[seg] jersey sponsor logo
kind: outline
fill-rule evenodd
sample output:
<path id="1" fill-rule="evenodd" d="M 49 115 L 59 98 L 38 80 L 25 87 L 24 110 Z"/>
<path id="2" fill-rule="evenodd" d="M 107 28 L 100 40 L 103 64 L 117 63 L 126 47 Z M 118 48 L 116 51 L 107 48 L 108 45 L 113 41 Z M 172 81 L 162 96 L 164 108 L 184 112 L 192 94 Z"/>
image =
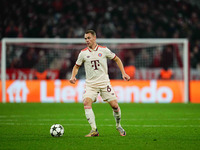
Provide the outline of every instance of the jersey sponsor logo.
<path id="1" fill-rule="evenodd" d="M 94 66 L 94 70 L 98 70 L 98 68 L 96 67 L 100 66 L 99 60 L 92 60 L 91 62 L 93 68 Z"/>
<path id="2" fill-rule="evenodd" d="M 98 56 L 101 57 L 102 55 L 102 53 L 99 53 Z"/>

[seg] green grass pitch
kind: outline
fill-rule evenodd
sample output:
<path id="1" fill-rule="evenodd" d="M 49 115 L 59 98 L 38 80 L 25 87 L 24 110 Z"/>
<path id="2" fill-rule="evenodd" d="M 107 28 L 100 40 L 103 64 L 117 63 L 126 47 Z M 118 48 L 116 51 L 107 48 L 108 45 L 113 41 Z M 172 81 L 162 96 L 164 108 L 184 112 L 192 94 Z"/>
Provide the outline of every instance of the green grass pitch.
<path id="1" fill-rule="evenodd" d="M 99 137 L 86 138 L 85 135 L 89 133 L 90 127 L 85 117 L 84 113 L 83 104 L 77 103 L 21 103 L 19 104 L 0 104 L 0 149 L 41 150 L 67 150 L 79 149 L 119 150 L 121 149 L 126 150 L 137 150 L 150 149 L 154 150 L 163 149 L 169 150 L 173 149 L 190 150 L 200 149 L 200 104 L 131 104 L 123 103 L 119 104 L 122 111 L 122 119 L 121 123 L 127 133 L 127 136 L 121 137 L 115 128 L 115 122 L 112 114 L 112 110 L 108 104 L 100 103 L 93 104 L 93 108 L 96 118 L 97 127 L 100 134 Z M 61 124 L 65 129 L 65 134 L 61 137 L 52 137 L 49 132 L 51 125 L 56 123 Z"/>

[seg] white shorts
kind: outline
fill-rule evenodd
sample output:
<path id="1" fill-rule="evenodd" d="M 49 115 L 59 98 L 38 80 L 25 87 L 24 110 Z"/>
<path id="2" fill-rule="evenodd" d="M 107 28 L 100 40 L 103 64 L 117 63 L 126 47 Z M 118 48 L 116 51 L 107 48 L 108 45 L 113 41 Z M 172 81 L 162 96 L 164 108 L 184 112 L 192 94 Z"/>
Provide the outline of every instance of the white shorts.
<path id="1" fill-rule="evenodd" d="M 102 96 L 103 101 L 107 101 L 108 102 L 113 100 L 117 100 L 117 97 L 114 90 L 110 84 L 106 84 L 108 85 L 102 86 L 92 87 L 88 85 L 85 88 L 85 90 L 83 96 L 83 101 L 86 98 L 91 98 L 93 102 L 96 102 L 98 94 L 100 93 L 101 98 Z"/>

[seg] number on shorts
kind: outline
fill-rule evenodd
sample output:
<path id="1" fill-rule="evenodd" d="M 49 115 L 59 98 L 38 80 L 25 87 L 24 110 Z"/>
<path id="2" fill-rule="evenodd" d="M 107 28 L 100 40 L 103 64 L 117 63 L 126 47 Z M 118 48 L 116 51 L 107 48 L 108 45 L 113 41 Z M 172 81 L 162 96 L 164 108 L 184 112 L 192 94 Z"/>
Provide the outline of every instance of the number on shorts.
<path id="1" fill-rule="evenodd" d="M 108 85 L 107 87 L 107 91 L 110 92 L 111 92 L 111 89 Z"/>

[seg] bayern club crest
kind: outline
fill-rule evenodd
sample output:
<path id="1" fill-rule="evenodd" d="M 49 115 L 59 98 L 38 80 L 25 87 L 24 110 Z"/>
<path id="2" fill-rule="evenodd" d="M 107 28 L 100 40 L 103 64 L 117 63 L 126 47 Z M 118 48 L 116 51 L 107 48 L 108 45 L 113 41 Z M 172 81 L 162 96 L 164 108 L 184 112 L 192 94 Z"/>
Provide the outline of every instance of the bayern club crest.
<path id="1" fill-rule="evenodd" d="M 98 56 L 101 57 L 102 55 L 102 53 L 99 53 Z"/>

